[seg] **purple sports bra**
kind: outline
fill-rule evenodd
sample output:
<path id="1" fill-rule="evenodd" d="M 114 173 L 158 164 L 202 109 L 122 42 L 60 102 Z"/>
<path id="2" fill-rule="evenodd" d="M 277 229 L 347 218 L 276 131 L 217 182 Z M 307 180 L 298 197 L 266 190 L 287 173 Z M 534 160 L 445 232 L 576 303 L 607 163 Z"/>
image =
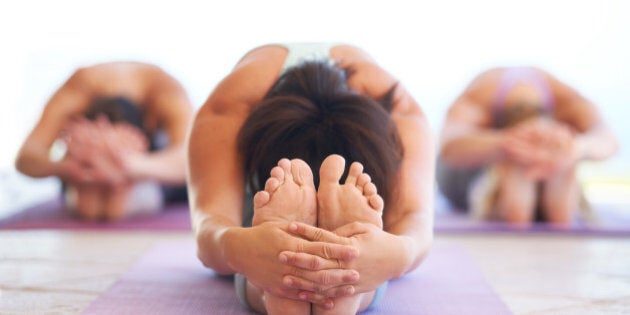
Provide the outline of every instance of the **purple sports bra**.
<path id="1" fill-rule="evenodd" d="M 505 101 L 508 94 L 513 87 L 519 84 L 526 84 L 534 87 L 542 94 L 543 102 L 541 110 L 543 114 L 550 114 L 553 112 L 554 100 L 551 89 L 541 73 L 530 67 L 511 67 L 504 70 L 496 91 L 492 104 L 493 116 L 495 121 L 495 125 L 500 125 L 505 115 Z"/>

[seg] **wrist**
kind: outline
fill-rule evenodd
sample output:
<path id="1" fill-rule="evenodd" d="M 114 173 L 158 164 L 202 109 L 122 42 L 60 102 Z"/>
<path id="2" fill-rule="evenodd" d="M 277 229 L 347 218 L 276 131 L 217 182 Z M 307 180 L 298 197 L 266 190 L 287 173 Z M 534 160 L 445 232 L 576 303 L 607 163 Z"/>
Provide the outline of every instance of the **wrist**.
<path id="1" fill-rule="evenodd" d="M 226 275 L 234 274 L 237 271 L 236 264 L 231 257 L 237 256 L 232 251 L 234 247 L 232 244 L 239 242 L 237 236 L 234 230 L 240 228 L 234 227 L 223 227 L 215 228 L 205 225 L 209 221 L 206 219 L 196 228 L 197 256 L 204 266 L 212 269 L 219 274 Z"/>
<path id="2" fill-rule="evenodd" d="M 415 243 L 411 237 L 407 236 L 397 236 L 398 243 L 399 243 L 397 247 L 400 248 L 398 251 L 401 255 L 398 260 L 400 262 L 394 269 L 390 278 L 393 279 L 401 277 L 409 271 L 413 269 L 415 253 L 416 253 Z"/>
<path id="3" fill-rule="evenodd" d="M 220 256 L 225 264 L 229 269 L 229 273 L 233 273 L 238 272 L 242 273 L 242 269 L 239 263 L 239 255 L 236 251 L 241 243 L 241 237 L 245 229 L 241 227 L 227 227 L 217 231 L 215 238 L 217 239 L 217 243 L 219 247 Z"/>
<path id="4" fill-rule="evenodd" d="M 128 153 L 122 157 L 122 167 L 126 172 L 129 178 L 133 181 L 139 181 L 146 180 L 150 179 L 149 172 L 146 170 L 150 169 L 150 162 L 146 154 L 138 153 Z"/>

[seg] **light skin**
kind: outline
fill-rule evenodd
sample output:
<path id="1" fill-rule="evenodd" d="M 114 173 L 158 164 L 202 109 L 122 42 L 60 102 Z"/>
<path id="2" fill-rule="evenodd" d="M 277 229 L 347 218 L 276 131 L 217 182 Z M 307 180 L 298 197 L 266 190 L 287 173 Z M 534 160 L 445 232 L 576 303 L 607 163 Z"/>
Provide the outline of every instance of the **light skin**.
<path id="1" fill-rule="evenodd" d="M 542 118 L 533 118 L 502 129 L 493 128 L 493 112 L 492 103 L 504 68 L 495 68 L 487 71 L 476 77 L 450 107 L 441 133 L 440 160 L 454 167 L 473 168 L 495 165 L 499 179 L 496 202 L 494 211 L 500 220 L 517 224 L 526 224 L 532 221 L 537 202 L 541 204 L 546 221 L 560 225 L 570 225 L 578 208 L 580 194 L 576 171 L 579 162 L 585 160 L 602 160 L 613 155 L 617 149 L 617 142 L 594 104 L 581 95 L 577 91 L 546 72 L 536 69 L 548 83 L 554 100 L 552 119 Z M 534 87 L 519 84 L 506 94 L 506 110 L 518 103 L 527 104 L 540 104 L 543 96 Z M 538 195 L 536 185 L 542 185 L 542 192 Z"/>
<path id="2" fill-rule="evenodd" d="M 363 166 L 356 162 L 352 164 L 346 180 L 339 184 L 345 168 L 345 161 L 342 156 L 332 155 L 323 160 L 320 170 L 320 184 L 316 192 L 310 167 L 302 160 L 296 159 L 291 161 L 284 159 L 273 169 L 263 191 L 258 192 L 254 197 L 254 209 L 253 226 L 272 221 L 289 223 L 295 221 L 331 230 L 352 222 L 364 222 L 382 228 L 383 199 L 377 194 L 377 190 L 369 175 L 363 172 Z M 316 304 L 311 308 L 311 303 L 281 298 L 264 291 L 250 296 L 253 304 L 258 307 L 258 311 L 270 314 L 310 314 L 312 309 L 312 314 L 350 314 L 365 310 L 375 295 L 371 292 L 334 299 L 332 310 L 329 305 L 320 306 Z M 259 293 L 262 299 L 256 298 Z M 354 293 L 350 289 L 349 294 Z"/>
<path id="3" fill-rule="evenodd" d="M 222 80 L 199 111 L 193 124 L 189 140 L 188 184 L 193 227 L 197 239 L 199 259 L 208 267 L 222 274 L 240 273 L 246 275 L 250 283 L 248 292 L 259 296 L 265 292 L 275 297 L 313 303 L 315 308 L 334 309 L 336 298 L 374 291 L 385 281 L 401 276 L 417 267 L 425 256 L 432 241 L 433 199 L 433 145 L 430 128 L 419 106 L 400 84 L 396 89 L 391 117 L 398 128 L 405 154 L 397 178 L 395 196 L 385 207 L 382 229 L 365 218 L 339 227 L 332 231 L 296 220 L 292 223 L 269 221 L 250 227 L 241 227 L 244 191 L 243 169 L 236 148 L 236 136 L 248 114 L 260 101 L 278 77 L 288 52 L 282 46 L 264 46 L 250 51 L 226 78 Z M 343 67 L 351 66 L 356 70 L 347 83 L 354 90 L 375 98 L 382 96 L 396 83 L 395 79 L 380 67 L 364 52 L 356 47 L 342 45 L 331 48 L 329 55 Z M 332 227 L 349 218 L 340 217 L 338 222 L 328 222 Z M 254 258 L 250 252 L 258 253 Z"/>
<path id="4" fill-rule="evenodd" d="M 179 82 L 157 66 L 134 62 L 110 62 L 78 69 L 52 96 L 46 105 L 39 120 L 24 142 L 16 159 L 16 167 L 20 172 L 33 177 L 57 176 L 68 184 L 70 190 L 76 192 L 78 215 L 86 219 L 103 218 L 115 221 L 125 216 L 127 198 L 135 182 L 148 180 L 173 184 L 183 184 L 185 180 L 185 152 L 184 143 L 188 127 L 192 118 L 192 106 L 186 92 Z M 124 97 L 141 107 L 144 115 L 143 127 L 151 133 L 163 128 L 170 142 L 163 150 L 149 153 L 147 141 L 139 129 L 123 123 L 112 124 L 105 117 L 99 117 L 94 121 L 89 121 L 82 117 L 95 97 Z M 49 151 L 54 141 L 61 139 L 67 144 L 67 153 L 62 160 L 50 160 Z"/>

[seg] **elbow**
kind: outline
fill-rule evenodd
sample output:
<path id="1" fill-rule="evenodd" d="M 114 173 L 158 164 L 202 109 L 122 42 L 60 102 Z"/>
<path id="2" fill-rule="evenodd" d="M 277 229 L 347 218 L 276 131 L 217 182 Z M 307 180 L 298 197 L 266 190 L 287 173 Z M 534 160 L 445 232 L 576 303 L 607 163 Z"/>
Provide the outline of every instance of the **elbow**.
<path id="1" fill-rule="evenodd" d="M 22 174 L 33 177 L 35 177 L 35 174 L 31 171 L 32 165 L 28 161 L 22 154 L 18 155 L 14 162 L 15 169 Z"/>

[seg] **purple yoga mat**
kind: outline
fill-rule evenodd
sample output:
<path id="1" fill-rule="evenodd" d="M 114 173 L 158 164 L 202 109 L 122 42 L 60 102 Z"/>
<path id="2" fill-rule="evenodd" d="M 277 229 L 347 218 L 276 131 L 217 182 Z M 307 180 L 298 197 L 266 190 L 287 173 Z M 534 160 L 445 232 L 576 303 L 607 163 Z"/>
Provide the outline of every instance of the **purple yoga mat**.
<path id="1" fill-rule="evenodd" d="M 189 209 L 187 203 L 180 203 L 167 205 L 158 213 L 147 215 L 140 215 L 132 217 L 116 222 L 90 222 L 82 221 L 73 215 L 65 208 L 61 198 L 55 198 L 46 202 L 32 206 L 6 218 L 0 219 L 0 229 L 70 229 L 74 230 L 81 229 L 112 230 L 162 230 L 187 231 L 191 229 Z"/>
<path id="2" fill-rule="evenodd" d="M 526 226 L 516 226 L 500 222 L 478 221 L 470 217 L 465 211 L 453 208 L 445 198 L 438 194 L 436 197 L 436 204 L 434 230 L 437 233 L 550 233 L 585 235 L 618 236 L 630 236 L 630 205 L 622 204 L 595 204 L 591 205 L 593 210 L 593 217 L 588 219 L 584 218 L 578 219 L 568 227 L 560 227 L 545 223 L 539 222 Z"/>
<path id="3" fill-rule="evenodd" d="M 116 283 L 94 301 L 83 313 L 88 315 L 111 314 L 253 314 L 237 301 L 231 277 L 222 277 L 203 267 L 196 257 L 194 243 L 190 242 L 178 242 L 160 243 L 147 253 Z M 390 282 L 383 299 L 374 309 L 363 313 L 372 315 L 379 314 L 421 314 L 512 314 L 507 307 L 488 284 L 469 256 L 458 247 L 435 246 L 427 259 L 418 269 L 402 278 Z"/>

